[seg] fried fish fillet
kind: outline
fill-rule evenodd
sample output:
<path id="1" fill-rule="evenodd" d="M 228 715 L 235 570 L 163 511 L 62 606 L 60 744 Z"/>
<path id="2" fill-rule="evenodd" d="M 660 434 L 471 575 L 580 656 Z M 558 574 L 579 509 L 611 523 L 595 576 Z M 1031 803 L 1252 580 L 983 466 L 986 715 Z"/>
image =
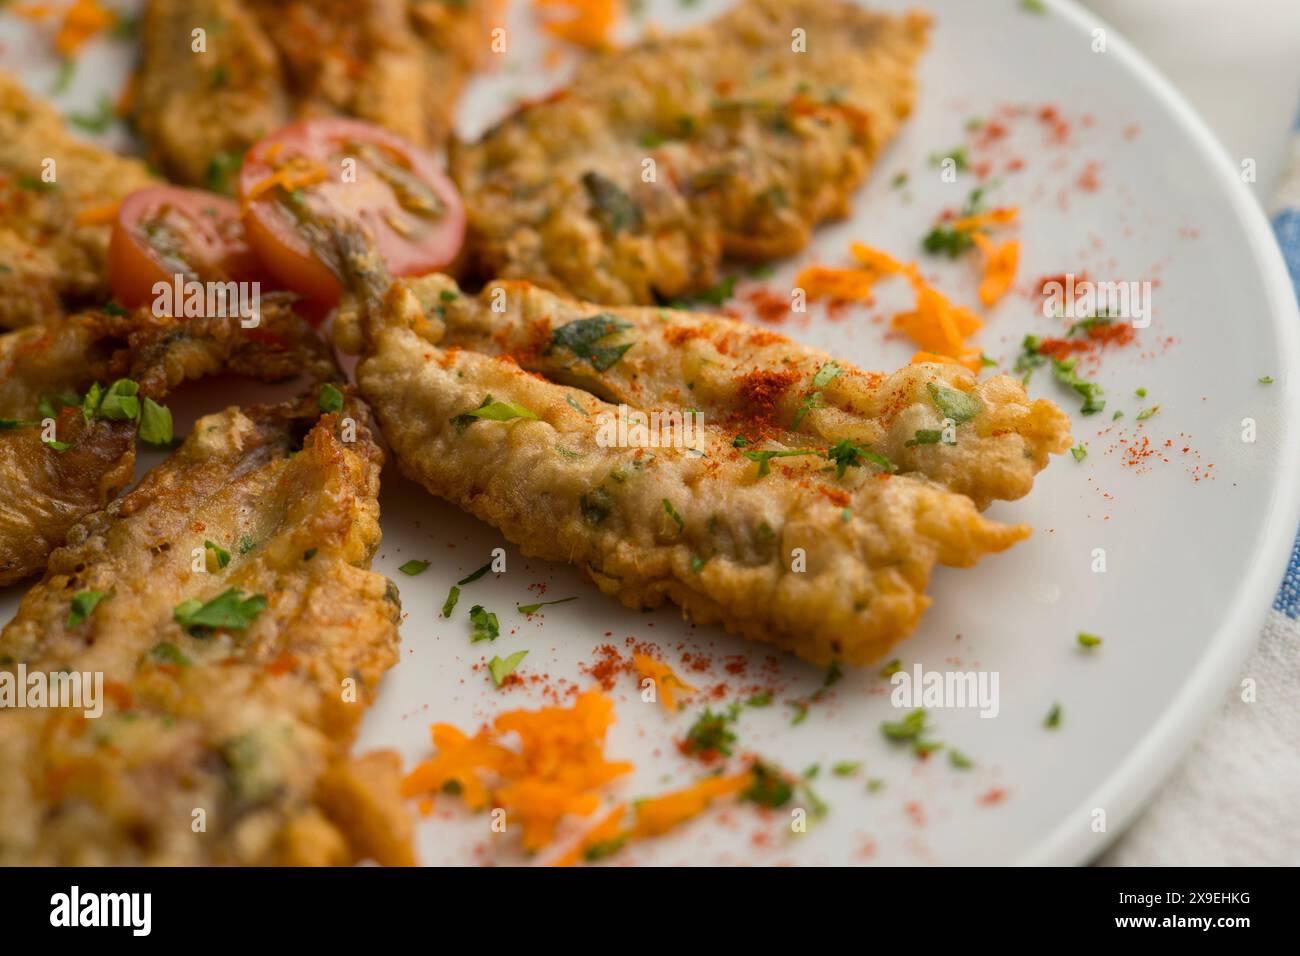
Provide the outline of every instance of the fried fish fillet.
<path id="1" fill-rule="evenodd" d="M 413 862 L 409 823 L 399 799 L 396 755 L 378 753 L 353 760 L 348 752 L 359 721 L 384 671 L 397 661 L 400 606 L 394 585 L 368 567 L 380 539 L 377 496 L 382 454 L 373 439 L 365 406 L 349 396 L 340 412 L 322 414 L 315 392 L 292 404 L 227 410 L 201 419 L 183 446 L 128 494 L 78 524 L 0 637 L 0 671 L 103 673 L 104 715 L 88 718 L 81 709 L 0 710 L 0 864 L 343 864 L 366 858 L 397 865 Z M 235 618 L 206 627 L 181 625 L 178 605 L 230 601 L 235 588 Z M 70 618 L 76 594 L 103 595 L 82 622 Z"/>
<path id="2" fill-rule="evenodd" d="M 484 23 L 486 0 L 149 0 L 142 19 L 142 59 L 137 75 L 136 123 L 156 162 L 177 180 L 230 192 L 232 167 L 253 142 L 294 119 L 340 114 L 374 122 L 424 147 L 440 147 L 450 132 L 460 91 L 487 44 Z M 192 52 L 192 30 L 205 28 L 206 53 Z"/>
<path id="3" fill-rule="evenodd" d="M 10 584 L 41 571 L 51 550 L 61 544 L 73 522 L 100 508 L 134 477 L 136 424 L 82 415 L 81 396 L 94 382 L 106 386 L 122 377 L 137 381 L 140 395 L 159 401 L 180 382 L 226 370 L 268 381 L 290 379 L 306 371 L 323 380 L 335 374 L 334 364 L 316 337 L 282 299 L 271 298 L 263 307 L 259 338 L 250 339 L 238 324 L 224 318 L 180 321 L 141 309 L 132 315 L 80 314 L 0 335 L 0 585 Z M 52 436 L 42 423 L 54 418 Z M 68 447 L 47 443 L 47 437 Z"/>
<path id="4" fill-rule="evenodd" d="M 112 205 L 133 190 L 154 183 L 144 164 L 72 138 L 60 116 L 48 105 L 28 95 L 17 79 L 0 71 L 0 328 L 13 328 L 38 322 L 62 313 L 66 307 L 101 304 L 110 298 L 105 265 L 110 226 L 102 221 L 82 222 L 87 213 Z"/>
<path id="5" fill-rule="evenodd" d="M 883 454 L 904 472 L 922 474 L 972 499 L 981 510 L 994 500 L 1013 500 L 1027 494 L 1051 455 L 1069 449 L 1070 418 L 1049 400 L 1030 401 L 1021 382 L 1004 374 L 980 381 L 965 367 L 943 364 L 912 365 L 888 375 L 862 371 L 822 351 L 739 320 L 678 310 L 628 307 L 611 308 L 571 301 L 525 282 L 492 283 L 477 298 L 460 295 L 450 280 L 438 292 L 445 332 L 442 345 L 513 357 L 523 368 L 592 393 L 609 402 L 654 409 L 691 407 L 750 443 L 773 440 L 786 447 L 833 444 L 846 439 Z M 942 386 L 976 398 L 980 413 L 954 426 L 951 443 L 915 440 L 918 433 L 941 437 L 945 416 L 930 386 Z M 565 342 L 582 342 L 587 329 L 609 332 L 596 340 L 601 348 L 617 351 L 618 360 L 608 363 L 575 353 Z"/>
<path id="6" fill-rule="evenodd" d="M 356 375 L 405 474 L 498 528 L 527 555 L 572 562 L 603 591 L 634 607 L 653 607 L 671 599 L 699 624 L 719 623 L 731 631 L 787 649 L 815 663 L 869 663 L 911 632 L 931 600 L 923 593 L 934 564 L 965 567 L 1028 536 L 1028 527 L 997 524 L 982 517 L 970 499 L 917 475 L 889 475 L 859 459 L 839 468 L 820 453 L 756 463 L 732 445 L 733 432 L 705 424 L 702 449 L 603 447 L 596 417 L 615 408 L 582 391 L 547 381 L 509 358 L 440 346 L 441 322 L 435 317 L 447 280 L 436 277 L 399 281 L 389 289 L 382 309 L 369 315 L 369 345 Z"/>
<path id="7" fill-rule="evenodd" d="M 469 208 L 469 250 L 483 278 L 523 278 L 588 301 L 627 305 L 683 297 L 715 285 L 723 256 L 769 261 L 805 247 L 815 224 L 847 215 L 851 195 L 913 106 L 913 68 L 925 45 L 929 21 L 922 13 L 894 16 L 870 12 L 845 0 L 743 0 L 735 9 L 708 25 L 595 57 L 582 66 L 567 90 L 515 112 L 474 145 L 451 144 L 451 169 Z"/>

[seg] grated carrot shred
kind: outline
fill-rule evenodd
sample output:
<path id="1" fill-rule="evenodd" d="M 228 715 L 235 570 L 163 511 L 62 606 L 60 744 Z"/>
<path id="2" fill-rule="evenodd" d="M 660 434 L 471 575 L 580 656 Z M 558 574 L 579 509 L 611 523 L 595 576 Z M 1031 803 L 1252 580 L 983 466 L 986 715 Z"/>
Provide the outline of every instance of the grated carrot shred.
<path id="1" fill-rule="evenodd" d="M 957 219 L 953 221 L 950 228 L 957 232 L 973 232 L 999 225 L 1006 225 L 1015 221 L 1019 213 L 1018 206 L 997 208 Z"/>
<path id="2" fill-rule="evenodd" d="M 796 286 L 805 290 L 806 294 L 813 299 L 830 299 L 836 301 L 870 303 L 873 299 L 873 289 L 877 278 L 876 274 L 860 269 L 841 269 L 817 266 L 812 266 L 801 271 L 796 279 Z"/>
<path id="3" fill-rule="evenodd" d="M 81 210 L 74 218 L 74 224 L 78 226 L 100 225 L 112 222 L 116 218 L 121 202 L 115 202 Z"/>
<path id="4" fill-rule="evenodd" d="M 117 14 L 96 0 L 76 0 L 62 10 L 53 3 L 36 3 L 14 4 L 8 11 L 29 21 L 43 20 L 61 12 L 61 18 L 52 42 L 56 53 L 64 57 L 73 57 L 90 39 L 117 23 Z"/>
<path id="5" fill-rule="evenodd" d="M 589 816 L 601 806 L 596 790 L 634 768 L 631 763 L 607 761 L 604 756 L 605 735 L 614 718 L 612 701 L 596 690 L 581 694 L 571 707 L 549 707 L 534 711 L 519 710 L 500 714 L 493 723 L 471 738 L 450 724 L 435 724 L 431 729 L 436 756 L 417 765 L 402 781 L 402 796 L 431 795 L 454 783 L 468 808 L 476 811 L 493 804 L 506 809 L 507 820 L 521 824 L 523 848 L 533 852 L 550 844 L 559 821 L 567 815 Z M 518 750 L 507 746 L 501 740 L 513 734 L 518 738 Z"/>
<path id="6" fill-rule="evenodd" d="M 700 815 L 718 798 L 740 793 L 753 783 L 753 771 L 747 770 L 729 777 L 716 776 L 707 777 L 685 788 L 635 803 L 631 826 L 622 825 L 628 806 L 619 804 L 592 828 L 568 851 L 554 861 L 554 866 L 570 866 L 584 859 L 589 850 L 603 844 L 618 846 L 662 835 Z"/>
<path id="7" fill-rule="evenodd" d="M 681 680 L 668 665 L 647 655 L 636 653 L 633 657 L 634 666 L 641 677 L 650 679 L 655 682 L 659 702 L 666 710 L 673 711 L 677 710 L 675 692 L 680 690 L 684 695 L 693 692 L 695 688 Z"/>
<path id="8" fill-rule="evenodd" d="M 278 185 L 287 192 L 311 186 L 324 181 L 328 177 L 324 167 L 303 157 L 296 156 L 267 176 L 254 184 L 244 197 L 243 204 L 246 209 L 256 198 Z"/>
<path id="9" fill-rule="evenodd" d="M 862 269 L 832 269 L 813 267 L 803 270 L 796 282 L 813 298 L 833 298 L 870 302 L 870 291 L 879 277 L 892 274 L 902 274 L 912 287 L 916 298 L 914 309 L 893 316 L 892 328 L 907 335 L 922 350 L 916 354 L 933 354 L 976 371 L 980 368 L 981 350 L 968 344 L 967 339 L 982 328 L 983 322 L 972 310 L 955 304 L 927 283 L 914 263 L 905 263 L 877 249 L 855 242 L 850 251 Z M 999 282 L 1004 278 L 1000 272 L 993 277 Z M 989 291 L 996 291 L 996 286 L 990 282 Z M 1010 270 L 1014 277 L 1014 261 Z M 1011 278 L 1006 278 L 1007 288 Z"/>
<path id="10" fill-rule="evenodd" d="M 588 850 L 603 844 L 613 844 L 625 838 L 622 823 L 627 810 L 627 804 L 618 804 L 592 828 L 572 847 L 551 864 L 556 867 L 569 867 L 581 862 L 586 856 Z"/>
<path id="11" fill-rule="evenodd" d="M 619 0 L 534 0 L 534 5 L 540 17 L 543 29 L 560 39 L 591 50 L 604 49 L 610 45 L 609 35 L 619 15 Z"/>
<path id="12" fill-rule="evenodd" d="M 1008 292 L 1013 282 L 1018 268 L 1020 245 L 1018 241 L 1010 240 L 995 246 L 991 240 L 981 234 L 977 233 L 972 237 L 984 257 L 982 277 L 978 289 L 979 298 L 985 307 L 992 307 Z"/>
<path id="13" fill-rule="evenodd" d="M 700 814 L 717 798 L 737 793 L 747 788 L 752 782 L 752 771 L 748 770 L 730 777 L 708 777 L 685 789 L 642 801 L 635 805 L 635 822 L 630 835 L 634 840 L 663 834 Z"/>

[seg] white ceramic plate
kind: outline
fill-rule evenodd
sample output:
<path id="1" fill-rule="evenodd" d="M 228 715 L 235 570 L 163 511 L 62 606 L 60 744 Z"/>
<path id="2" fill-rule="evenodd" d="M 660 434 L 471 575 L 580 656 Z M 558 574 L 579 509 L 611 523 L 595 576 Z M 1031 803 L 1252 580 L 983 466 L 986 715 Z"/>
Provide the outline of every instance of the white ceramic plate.
<path id="1" fill-rule="evenodd" d="M 1029 111 L 1009 121 L 989 201 L 1021 206 L 1023 254 L 1017 290 L 991 313 L 978 342 L 1008 368 L 1025 333 L 1060 335 L 1061 325 L 1041 316 L 1034 278 L 1073 271 L 1101 280 L 1153 281 L 1153 319 L 1133 347 L 1110 352 L 1092 376 L 1107 390 L 1107 411 L 1085 419 L 1074 396 L 1039 371 L 1030 388 L 1070 409 L 1087 460 L 1056 459 L 1024 501 L 993 506 L 992 515 L 1034 526 L 1031 540 L 968 571 L 939 571 L 930 588 L 936 602 L 915 635 L 897 650 L 906 667 L 997 672 L 1000 707 L 992 720 L 972 710 L 932 710 L 934 737 L 970 756 L 976 766 L 960 772 L 941 753 L 924 762 L 882 738 L 880 724 L 898 718 L 886 682 L 872 672 L 848 674 L 794 727 L 787 702 L 821 687 L 823 672 L 712 629 L 692 629 L 673 608 L 638 614 L 600 595 L 568 568 L 524 559 L 493 530 L 386 471 L 382 498 L 384 541 L 376 566 L 400 584 L 405 612 L 402 655 L 365 722 L 360 747 L 396 747 L 409 763 L 429 755 L 428 724 L 441 719 L 471 730 L 502 710 L 545 702 L 541 687 L 588 686 L 600 645 L 653 641 L 687 680 L 727 701 L 776 685 L 776 705 L 745 711 L 737 727 L 741 747 L 797 771 L 820 764 L 814 788 L 830 811 L 804 835 L 791 835 L 788 815 L 718 807 L 665 838 L 626 849 L 615 863 L 1081 863 L 1095 856 L 1129 821 L 1234 679 L 1275 591 L 1300 511 L 1296 303 L 1266 221 L 1207 130 L 1159 76 L 1109 31 L 1104 53 L 1093 50 L 1097 20 L 1072 5 L 1050 2 L 1045 16 L 1025 11 L 1015 0 L 916 0 L 936 18 L 932 45 L 921 66 L 919 107 L 856 200 L 854 219 L 819 230 L 813 248 L 762 282 L 785 291 L 802 263 L 844 264 L 850 240 L 862 240 L 910 259 L 940 209 L 960 206 L 975 181 L 969 172 L 946 184 L 927 158 L 967 139 L 966 122 L 1015 104 Z M 625 800 L 682 786 L 700 772 L 673 747 L 705 704 L 702 693 L 676 717 L 640 700 L 632 676 L 621 675 L 612 692 L 619 709 L 607 752 L 638 766 L 610 795 Z M 517 3 L 510 52 L 463 104 L 463 133 L 475 134 L 522 96 L 543 92 L 561 77 L 536 68 L 544 47 Z M 514 833 L 493 834 L 488 815 L 467 815 L 446 797 L 419 830 L 420 857 L 430 864 L 523 861 Z M 906 363 L 912 348 L 886 336 L 870 310 L 833 319 L 815 311 L 781 329 L 865 367 L 887 369 Z M 97 90 L 116 87 L 125 52 L 93 49 L 63 105 L 93 103 Z M 10 20 L 0 29 L 5 63 L 45 90 L 54 72 Z M 483 564 L 497 546 L 507 549 L 508 572 L 469 585 L 451 622 L 438 615 L 451 583 Z M 515 690 L 494 691 L 482 662 L 527 648 L 520 675 L 548 677 Z M 974 302 L 973 265 L 925 259 L 924 268 L 955 300 Z M 681 4 L 651 4 L 645 18 L 666 30 L 710 18 L 726 3 Z M 477 602 L 500 615 L 503 636 L 489 648 L 469 644 L 466 610 Z M 578 596 L 528 621 L 513 606 L 538 600 Z M 1037 110 L 1055 106 L 1070 135 L 1055 143 Z M 1125 449 L 1144 436 L 1160 451 L 1134 468 Z M 1105 644 L 1087 654 L 1074 641 L 1080 629 L 1102 635 Z M 434 562 L 416 579 L 396 571 L 412 557 Z M 836 777 L 830 767 L 841 760 L 863 763 L 857 775 Z M 1045 730 L 1044 717 L 1059 702 L 1061 726 Z M 0 610 L 7 619 L 20 593 L 11 588 Z M 1243 419 L 1255 421 L 1257 441 L 1243 441 Z M 1106 572 L 1092 571 L 1097 548 L 1105 549 Z M 1160 412 L 1138 427 L 1137 412 L 1156 405 Z M 909 174 L 906 187 L 890 187 L 897 172 Z"/>

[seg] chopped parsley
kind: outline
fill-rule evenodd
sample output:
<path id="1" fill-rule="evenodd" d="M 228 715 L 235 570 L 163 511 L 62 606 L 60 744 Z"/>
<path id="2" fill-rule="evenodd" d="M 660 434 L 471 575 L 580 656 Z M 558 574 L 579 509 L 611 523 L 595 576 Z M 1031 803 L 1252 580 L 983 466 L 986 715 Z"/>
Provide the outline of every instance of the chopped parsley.
<path id="1" fill-rule="evenodd" d="M 398 570 L 404 574 L 411 576 L 415 576 L 423 572 L 429 567 L 431 562 L 427 560 L 411 559 L 399 566 Z"/>
<path id="2" fill-rule="evenodd" d="M 896 657 L 882 667 L 878 673 L 880 677 L 887 679 L 891 678 L 894 674 L 899 673 L 902 669 L 901 661 Z"/>
<path id="3" fill-rule="evenodd" d="M 102 599 L 106 596 L 106 592 L 90 590 L 83 590 L 76 593 L 71 600 L 70 609 L 66 622 L 66 627 L 71 628 L 76 627 L 85 621 L 93 612 Z"/>
<path id="4" fill-rule="evenodd" d="M 342 392 L 334 385 L 327 383 L 320 388 L 318 404 L 321 411 L 327 413 L 340 411 L 343 406 L 344 397 Z"/>
<path id="5" fill-rule="evenodd" d="M 458 432 L 462 433 L 477 420 L 508 421 L 518 419 L 538 420 L 538 416 L 526 407 L 513 403 L 493 400 L 492 395 L 487 395 L 477 409 L 457 415 L 450 419 Z"/>
<path id="6" fill-rule="evenodd" d="M 666 514 L 674 521 L 677 526 L 679 533 L 684 529 L 684 520 L 669 500 L 665 497 L 662 501 L 663 508 Z"/>
<path id="7" fill-rule="evenodd" d="M 874 463 L 887 472 L 895 471 L 893 464 L 885 456 L 857 445 L 847 439 L 843 439 L 826 451 L 826 457 L 835 464 L 837 478 L 842 478 L 849 467 L 860 467 L 867 461 Z"/>
<path id="8" fill-rule="evenodd" d="M 1069 387 L 1083 397 L 1083 404 L 1080 411 L 1085 416 L 1102 411 L 1105 407 L 1104 393 L 1100 385 L 1085 380 L 1079 376 L 1075 370 L 1077 359 L 1073 357 L 1066 360 L 1052 358 L 1053 375 L 1058 382 Z"/>
<path id="9" fill-rule="evenodd" d="M 816 449 L 794 449 L 787 450 L 747 451 L 742 453 L 744 457 L 754 461 L 758 463 L 757 476 L 761 478 L 770 473 L 770 459 L 777 458 L 794 457 L 821 454 Z"/>
<path id="10" fill-rule="evenodd" d="M 1088 454 L 1087 450 L 1081 442 L 1080 444 L 1070 449 L 1071 454 L 1076 462 L 1081 462 L 1086 459 Z"/>
<path id="11" fill-rule="evenodd" d="M 942 442 L 943 434 L 943 430 L 933 429 L 918 429 L 915 433 L 913 438 L 905 442 L 905 447 L 912 447 L 925 444 L 936 444 Z"/>
<path id="12" fill-rule="evenodd" d="M 634 231 L 640 228 L 643 220 L 642 210 L 633 198 L 613 181 L 590 169 L 581 177 L 581 181 L 594 207 L 596 216 L 607 231 L 615 235 L 625 231 Z"/>
<path id="13" fill-rule="evenodd" d="M 1086 632 L 1079 632 L 1076 639 L 1079 645 L 1085 648 L 1091 648 L 1096 647 L 1102 644 L 1103 639 L 1096 635 Z"/>
<path id="14" fill-rule="evenodd" d="M 1157 414 L 1161 406 L 1156 405 L 1150 408 L 1140 411 L 1137 416 L 1137 421 L 1145 421 Z"/>
<path id="15" fill-rule="evenodd" d="M 949 749 L 949 763 L 953 768 L 962 770 L 969 769 L 973 766 L 973 762 L 959 750 L 953 749 Z"/>
<path id="16" fill-rule="evenodd" d="M 558 348 L 566 349 L 579 358 L 586 360 L 597 372 L 604 372 L 618 362 L 635 343 L 628 343 L 620 345 L 599 345 L 600 340 L 633 327 L 630 323 L 610 313 L 603 313 L 566 323 L 553 330 L 548 352 Z"/>
<path id="17" fill-rule="evenodd" d="M 957 424 L 962 424 L 977 416 L 983 409 L 982 402 L 975 396 L 939 383 L 929 382 L 927 388 L 933 402 L 946 417 Z"/>
<path id="18" fill-rule="evenodd" d="M 70 447 L 69 443 L 53 439 L 43 440 L 43 444 L 57 452 L 62 453 L 67 451 Z"/>
<path id="19" fill-rule="evenodd" d="M 70 113 L 67 118 L 69 123 L 75 127 L 91 134 L 101 134 L 107 131 L 116 119 L 113 101 L 106 95 L 102 95 L 99 99 L 93 112 L 89 113 Z"/>
<path id="20" fill-rule="evenodd" d="M 1257 383 L 1267 385 L 1273 384 L 1274 380 L 1273 377 L 1265 375 L 1258 378 Z"/>
<path id="21" fill-rule="evenodd" d="M 199 636 L 215 629 L 245 630 L 268 605 L 267 598 L 263 595 L 246 596 L 241 589 L 231 588 L 206 603 L 195 597 L 184 602 L 174 608 L 174 620 L 192 634 Z"/>
<path id="22" fill-rule="evenodd" d="M 527 649 L 514 653 L 503 659 L 496 655 L 489 662 L 489 671 L 495 686 L 500 687 L 507 678 L 512 674 L 528 653 Z"/>
<path id="23" fill-rule="evenodd" d="M 229 551 L 214 542 L 205 539 L 204 544 L 205 551 L 211 554 L 219 569 L 224 569 L 229 563 L 231 559 L 231 555 Z"/>
<path id="24" fill-rule="evenodd" d="M 1044 721 L 1044 727 L 1048 729 L 1055 729 L 1060 726 L 1062 718 L 1062 708 L 1059 702 L 1054 703 Z"/>
<path id="25" fill-rule="evenodd" d="M 475 643 L 485 640 L 495 640 L 499 635 L 499 624 L 496 614 L 485 610 L 481 605 L 474 605 L 470 612 L 470 620 L 472 628 L 471 643 Z"/>
<path id="26" fill-rule="evenodd" d="M 150 658 L 159 663 L 182 667 L 191 666 L 192 661 L 173 643 L 164 641 L 154 646 L 150 652 Z"/>
<path id="27" fill-rule="evenodd" d="M 1086 333 L 1093 328 L 1112 324 L 1113 320 L 1109 316 L 1096 315 L 1074 322 L 1069 328 L 1067 336 L 1073 335 L 1077 332 L 1081 332 Z"/>
<path id="28" fill-rule="evenodd" d="M 932 153 L 929 158 L 931 166 L 941 166 L 945 160 L 952 160 L 957 170 L 963 171 L 969 168 L 969 158 L 965 146 L 959 146 L 945 152 L 939 153 Z"/>
<path id="29" fill-rule="evenodd" d="M 473 583 L 486 575 L 491 570 L 492 564 L 490 561 L 488 563 L 458 581 L 456 585 L 463 586 Z"/>
<path id="30" fill-rule="evenodd" d="M 739 798 L 770 809 L 780 808 L 789 802 L 795 790 L 788 778 L 782 771 L 759 760 L 751 766 L 752 783 L 748 788 L 740 793 Z"/>
<path id="31" fill-rule="evenodd" d="M 129 379 L 119 379 L 111 385 L 103 395 L 93 413 L 109 420 L 118 421 L 124 420 L 135 421 L 139 419 L 141 412 L 141 405 L 137 396 L 139 384 Z"/>
<path id="32" fill-rule="evenodd" d="M 450 589 L 447 598 L 442 606 L 441 613 L 444 618 L 450 618 L 457 604 L 461 591 L 460 587 L 453 585 Z"/>
<path id="33" fill-rule="evenodd" d="M 943 745 L 926 739 L 925 736 L 931 728 L 927 724 L 926 711 L 922 708 L 913 711 L 898 721 L 886 721 L 881 724 L 881 731 L 886 738 L 897 743 L 907 742 L 911 744 L 915 754 L 920 757 L 925 757 L 936 750 L 941 749 Z"/>
<path id="34" fill-rule="evenodd" d="M 527 615 L 531 615 L 535 613 L 542 607 L 561 604 L 576 600 L 576 596 L 561 599 L 541 602 L 525 605 L 517 605 L 517 610 L 521 613 Z"/>
<path id="35" fill-rule="evenodd" d="M 174 441 L 172 413 L 169 408 L 153 401 L 150 397 L 144 397 L 140 412 L 139 437 L 145 443 L 156 446 L 168 446 Z"/>
<path id="36" fill-rule="evenodd" d="M 853 776 L 858 773 L 862 766 L 861 762 L 851 761 L 841 761 L 834 764 L 831 769 L 834 775 L 840 777 L 848 777 Z"/>
<path id="37" fill-rule="evenodd" d="M 731 726 L 734 720 L 734 713 L 716 713 L 707 707 L 691 726 L 682 745 L 682 751 L 688 755 L 710 757 L 715 755 L 728 756 L 732 755 L 732 745 L 736 742 L 737 738 Z"/>

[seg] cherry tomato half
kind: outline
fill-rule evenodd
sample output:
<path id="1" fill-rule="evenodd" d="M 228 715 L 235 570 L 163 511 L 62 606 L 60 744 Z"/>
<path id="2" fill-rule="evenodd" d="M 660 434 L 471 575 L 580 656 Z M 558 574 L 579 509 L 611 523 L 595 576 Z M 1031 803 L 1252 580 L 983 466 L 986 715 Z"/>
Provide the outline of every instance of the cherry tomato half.
<path id="1" fill-rule="evenodd" d="M 112 227 L 108 253 L 109 279 L 116 301 L 131 309 L 153 301 L 155 282 L 172 283 L 178 274 L 191 281 L 225 281 L 258 280 L 264 273 L 245 239 L 237 204 L 227 198 L 199 190 L 159 185 L 131 192 L 120 204 Z"/>
<path id="2" fill-rule="evenodd" d="M 246 235 L 268 271 L 286 286 L 320 303 L 334 303 L 347 283 L 347 265 L 340 260 L 334 240 L 338 223 L 361 224 L 373 249 L 393 276 L 420 275 L 447 267 L 459 253 L 465 234 L 465 211 L 458 193 L 432 156 L 391 133 L 367 123 L 350 119 L 324 118 L 296 122 L 258 141 L 246 155 L 240 174 L 239 193 Z"/>

